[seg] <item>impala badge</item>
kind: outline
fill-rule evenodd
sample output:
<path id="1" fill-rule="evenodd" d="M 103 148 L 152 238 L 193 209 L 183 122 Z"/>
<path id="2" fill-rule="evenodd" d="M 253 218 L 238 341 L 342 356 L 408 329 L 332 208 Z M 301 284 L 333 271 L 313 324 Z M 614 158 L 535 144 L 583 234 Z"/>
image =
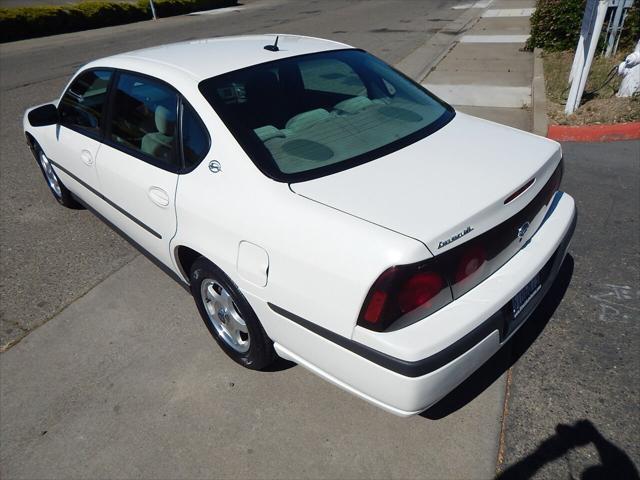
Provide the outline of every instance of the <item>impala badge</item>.
<path id="1" fill-rule="evenodd" d="M 529 222 L 526 222 L 518 228 L 517 232 L 517 236 L 520 242 L 522 240 L 529 228 L 530 224 Z"/>
<path id="2" fill-rule="evenodd" d="M 464 236 L 468 234 L 474 230 L 471 226 L 468 226 L 462 231 L 445 240 L 439 242 L 438 246 L 438 250 L 439 249 L 449 244 L 454 242 Z"/>

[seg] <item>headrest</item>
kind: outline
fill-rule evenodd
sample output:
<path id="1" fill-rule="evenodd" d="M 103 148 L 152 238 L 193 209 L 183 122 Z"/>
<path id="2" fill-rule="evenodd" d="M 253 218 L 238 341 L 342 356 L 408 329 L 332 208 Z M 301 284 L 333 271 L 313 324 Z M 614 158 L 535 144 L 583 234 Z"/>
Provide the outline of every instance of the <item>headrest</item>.
<path id="1" fill-rule="evenodd" d="M 325 119 L 331 116 L 327 110 L 321 108 L 301 113 L 291 118 L 286 124 L 286 128 L 295 131 L 297 131 L 309 128 L 320 121 Z"/>
<path id="2" fill-rule="evenodd" d="M 271 139 L 278 137 L 285 138 L 286 136 L 285 132 L 271 125 L 267 125 L 259 128 L 254 129 L 255 133 L 261 141 L 265 142 Z"/>
<path id="3" fill-rule="evenodd" d="M 370 106 L 374 104 L 369 98 L 362 96 L 357 96 L 346 100 L 341 101 L 334 106 L 334 109 L 342 113 L 356 113 L 361 110 Z"/>
<path id="4" fill-rule="evenodd" d="M 155 114 L 155 122 L 157 130 L 161 133 L 165 135 L 172 136 L 174 132 L 175 124 L 175 112 L 172 112 L 164 106 L 160 105 L 156 107 Z"/>

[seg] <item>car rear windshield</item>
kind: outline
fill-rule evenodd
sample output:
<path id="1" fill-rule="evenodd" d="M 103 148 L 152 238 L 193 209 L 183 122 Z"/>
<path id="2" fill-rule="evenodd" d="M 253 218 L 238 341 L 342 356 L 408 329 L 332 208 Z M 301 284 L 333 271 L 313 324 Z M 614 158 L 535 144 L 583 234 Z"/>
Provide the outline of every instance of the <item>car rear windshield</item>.
<path id="1" fill-rule="evenodd" d="M 260 170 L 275 180 L 290 182 L 309 180 L 350 168 L 398 150 L 432 133 L 447 123 L 455 114 L 453 109 L 418 85 L 383 62 L 361 50 L 339 50 L 299 56 L 257 65 L 207 79 L 200 83 L 199 88 L 235 137 Z"/>

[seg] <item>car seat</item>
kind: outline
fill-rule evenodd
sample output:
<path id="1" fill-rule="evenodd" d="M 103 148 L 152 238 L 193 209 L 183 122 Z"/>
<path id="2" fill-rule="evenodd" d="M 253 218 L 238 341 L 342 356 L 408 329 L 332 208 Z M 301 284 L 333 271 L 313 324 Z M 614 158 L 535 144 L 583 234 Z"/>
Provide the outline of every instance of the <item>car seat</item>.
<path id="1" fill-rule="evenodd" d="M 173 142 L 175 130 L 176 118 L 175 112 L 171 111 L 162 105 L 158 105 L 155 110 L 155 124 L 157 131 L 148 133 L 143 136 L 141 144 L 141 150 L 145 153 L 149 154 L 154 157 L 167 163 L 171 163 L 173 148 Z"/>

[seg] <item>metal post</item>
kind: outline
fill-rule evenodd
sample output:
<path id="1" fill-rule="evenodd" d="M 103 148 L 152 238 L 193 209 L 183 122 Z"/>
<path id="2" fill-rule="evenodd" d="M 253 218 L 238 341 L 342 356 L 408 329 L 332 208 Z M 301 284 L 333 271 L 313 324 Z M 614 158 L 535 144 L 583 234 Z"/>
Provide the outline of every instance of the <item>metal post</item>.
<path id="1" fill-rule="evenodd" d="M 157 18 L 154 4 L 153 0 L 149 0 L 151 10 L 153 19 L 154 20 L 158 19 Z"/>
<path id="2" fill-rule="evenodd" d="M 618 0 L 610 0 L 610 6 L 614 9 L 611 16 L 609 21 L 609 25 L 607 29 L 607 43 L 605 53 L 605 57 L 610 57 L 613 51 L 617 34 L 619 27 L 623 9 L 624 7 L 623 3 Z"/>
<path id="3" fill-rule="evenodd" d="M 634 0 L 627 0 L 627 5 L 623 12 L 621 21 L 618 34 L 615 43 L 613 50 L 613 55 L 615 55 L 616 54 L 618 49 L 619 43 L 624 26 L 625 20 L 628 14 L 629 9 L 632 5 L 633 7 Z"/>
<path id="4" fill-rule="evenodd" d="M 634 0 L 610 0 L 610 7 L 615 9 L 612 13 L 609 23 L 609 27 L 607 30 L 607 40 L 606 44 L 605 57 L 609 57 L 617 52 L 617 46 L 622 30 L 627 11 L 632 5 L 633 7 Z"/>
<path id="5" fill-rule="evenodd" d="M 579 42 L 570 77 L 571 86 L 565 109 L 565 114 L 572 114 L 579 106 L 593 59 L 608 6 L 608 0 L 588 0 L 586 6 Z"/>

